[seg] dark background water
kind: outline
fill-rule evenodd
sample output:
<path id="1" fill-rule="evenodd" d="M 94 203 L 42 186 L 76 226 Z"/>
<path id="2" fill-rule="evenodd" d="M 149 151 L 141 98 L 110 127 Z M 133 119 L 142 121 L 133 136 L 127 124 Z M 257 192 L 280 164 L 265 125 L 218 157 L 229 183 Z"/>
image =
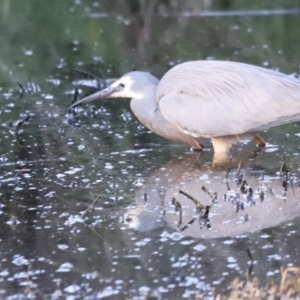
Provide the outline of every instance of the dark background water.
<path id="1" fill-rule="evenodd" d="M 159 78 L 173 65 L 187 60 L 208 59 L 240 61 L 279 70 L 288 74 L 299 73 L 300 30 L 299 1 L 210 1 L 141 1 L 46 1 L 36 0 L 18 1 L 0 0 L 0 112 L 2 128 L 0 132 L 1 150 L 0 193 L 1 197 L 0 234 L 0 297 L 15 299 L 19 297 L 46 298 L 95 299 L 107 296 L 116 299 L 142 299 L 147 292 L 149 297 L 164 299 L 194 298 L 198 295 L 211 296 L 213 287 L 219 292 L 229 294 L 231 281 L 237 276 L 243 279 L 249 260 L 245 249 L 250 249 L 254 259 L 254 274 L 264 283 L 272 279 L 279 280 L 279 268 L 299 264 L 299 193 L 297 180 L 299 165 L 299 123 L 294 123 L 275 128 L 261 134 L 267 142 L 267 150 L 255 159 L 247 160 L 254 148 L 254 144 L 236 146 L 233 150 L 233 162 L 229 177 L 232 190 L 240 193 L 234 181 L 238 162 L 243 159 L 242 173 L 254 190 L 256 205 L 238 213 L 222 199 L 227 190 L 225 179 L 227 168 L 213 157 L 210 142 L 205 143 L 208 149 L 200 158 L 190 152 L 187 147 L 173 143 L 153 134 L 143 127 L 130 112 L 128 100 L 104 100 L 92 109 L 86 106 L 75 121 L 68 116 L 68 108 L 73 98 L 75 86 L 79 87 L 81 95 L 94 92 L 95 81 L 77 71 L 85 71 L 110 80 L 134 69 L 149 71 Z M 216 236 L 208 236 L 210 231 L 195 224 L 186 230 L 177 232 L 178 215 L 170 203 L 174 196 L 185 205 L 184 223 L 194 215 L 191 204 L 178 196 L 178 188 L 184 189 L 205 203 L 208 197 L 200 188 L 204 185 L 212 191 L 217 191 L 220 205 L 215 212 L 222 219 L 212 222 L 212 230 L 218 228 Z M 290 186 L 286 196 L 278 173 L 283 156 L 293 174 L 293 191 Z M 29 115 L 31 119 L 25 124 L 17 138 L 9 131 L 11 123 Z M 94 212 L 81 216 L 98 196 Z M 262 189 L 266 195 L 265 202 L 259 204 L 258 194 Z M 237 230 L 234 235 L 225 225 L 230 221 Z M 245 219 L 245 213 L 251 218 L 243 225 L 234 225 Z"/>

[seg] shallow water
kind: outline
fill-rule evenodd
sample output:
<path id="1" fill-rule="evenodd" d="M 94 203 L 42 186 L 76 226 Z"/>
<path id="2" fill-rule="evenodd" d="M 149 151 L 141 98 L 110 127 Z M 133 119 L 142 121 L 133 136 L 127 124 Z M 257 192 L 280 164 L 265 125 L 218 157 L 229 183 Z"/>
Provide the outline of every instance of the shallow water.
<path id="1" fill-rule="evenodd" d="M 206 150 L 201 156 L 187 148 L 156 136 L 143 127 L 131 113 L 127 101 L 120 100 L 96 102 L 93 108 L 84 105 L 75 117 L 67 113 L 77 85 L 81 96 L 95 90 L 96 81 L 76 71 L 80 69 L 111 80 L 134 68 L 150 71 L 159 77 L 174 64 L 181 61 L 197 59 L 228 59 L 276 68 L 289 74 L 298 72 L 298 41 L 299 15 L 286 11 L 281 14 L 257 14 L 252 11 L 291 9 L 295 13 L 296 1 L 290 1 L 290 8 L 280 1 L 270 7 L 266 4 L 249 7 L 246 1 L 233 1 L 231 6 L 227 7 L 207 1 L 193 8 L 187 1 L 185 6 L 176 1 L 170 1 L 170 5 L 157 3 L 153 6 L 131 5 L 127 2 L 57 1 L 29 1 L 16 4 L 2 0 L 0 16 L 1 28 L 0 70 L 1 132 L 1 160 L 0 293 L 2 298 L 17 299 L 22 297 L 37 298 L 99 299 L 106 297 L 113 299 L 142 299 L 146 295 L 153 298 L 168 299 L 194 298 L 198 295 L 213 297 L 212 287 L 216 289 L 215 293 L 229 294 L 231 281 L 237 276 L 242 278 L 249 267 L 248 248 L 254 260 L 253 274 L 263 283 L 280 277 L 280 267 L 299 265 L 299 148 L 300 124 L 295 123 L 275 128 L 261 134 L 268 144 L 265 151 L 256 156 L 254 142 L 233 147 L 230 170 L 228 157 L 214 156 L 209 141 L 205 142 Z M 217 201 L 209 210 L 209 220 L 199 220 L 195 204 L 178 191 L 183 190 L 205 206 L 211 205 L 211 197 L 201 187 L 206 187 L 210 194 L 217 193 Z M 252 196 L 240 190 L 236 177 L 241 162 L 240 172 L 253 192 Z M 290 173 L 286 188 L 280 175 L 283 159 Z M 18 127 L 16 136 L 16 121 L 31 115 L 31 119 Z M 249 14 L 229 14 L 239 10 L 248 10 Z M 181 210 L 175 210 L 173 198 L 181 205 Z"/>

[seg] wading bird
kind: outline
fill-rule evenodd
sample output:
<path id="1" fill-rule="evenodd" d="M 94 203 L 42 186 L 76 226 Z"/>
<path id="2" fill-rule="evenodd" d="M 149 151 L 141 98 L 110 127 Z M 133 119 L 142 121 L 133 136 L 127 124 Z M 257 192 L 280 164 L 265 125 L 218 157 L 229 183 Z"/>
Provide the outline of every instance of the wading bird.
<path id="1" fill-rule="evenodd" d="M 100 98 L 131 98 L 131 109 L 141 123 L 155 133 L 168 139 L 188 145 L 196 149 L 201 149 L 200 138 L 211 138 L 213 146 L 215 152 L 228 152 L 235 141 L 244 136 L 252 136 L 260 147 L 266 144 L 256 133 L 273 126 L 300 120 L 300 80 L 282 73 L 256 66 L 242 63 L 223 61 L 192 61 L 176 65 L 165 74 L 160 81 L 149 73 L 137 71 L 133 71 L 123 76 L 108 87 L 76 102 L 71 107 Z"/>

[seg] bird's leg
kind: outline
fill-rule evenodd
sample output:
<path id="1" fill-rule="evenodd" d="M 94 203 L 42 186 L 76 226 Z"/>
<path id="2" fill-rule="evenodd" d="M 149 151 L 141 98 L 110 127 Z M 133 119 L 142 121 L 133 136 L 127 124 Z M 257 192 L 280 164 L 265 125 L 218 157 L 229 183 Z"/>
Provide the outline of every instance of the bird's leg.
<path id="1" fill-rule="evenodd" d="M 257 145 L 257 147 L 253 152 L 251 156 L 250 155 L 249 159 L 256 159 L 256 158 L 264 149 L 266 144 L 264 140 L 258 135 L 256 134 L 253 138 Z"/>
<path id="2" fill-rule="evenodd" d="M 254 136 L 254 140 L 259 147 L 264 148 L 266 145 L 265 141 L 257 134 Z"/>
<path id="3" fill-rule="evenodd" d="M 225 137 L 214 137 L 212 138 L 211 139 L 213 145 L 214 151 L 215 152 L 229 152 L 231 148 L 232 144 L 232 142 L 231 138 Z"/>

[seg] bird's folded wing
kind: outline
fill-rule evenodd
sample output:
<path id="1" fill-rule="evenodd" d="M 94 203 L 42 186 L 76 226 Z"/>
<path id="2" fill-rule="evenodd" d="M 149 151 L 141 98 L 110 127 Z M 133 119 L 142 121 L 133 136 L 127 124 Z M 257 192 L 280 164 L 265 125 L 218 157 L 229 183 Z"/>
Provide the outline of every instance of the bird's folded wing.
<path id="1" fill-rule="evenodd" d="M 277 125 L 300 119 L 300 81 L 283 74 L 258 67 L 226 62 L 219 62 L 215 64 L 210 64 L 191 62 L 172 69 L 162 78 L 157 91 L 156 99 L 162 114 L 168 121 L 184 132 L 196 136 L 212 137 L 217 136 L 222 136 L 260 130 Z"/>

